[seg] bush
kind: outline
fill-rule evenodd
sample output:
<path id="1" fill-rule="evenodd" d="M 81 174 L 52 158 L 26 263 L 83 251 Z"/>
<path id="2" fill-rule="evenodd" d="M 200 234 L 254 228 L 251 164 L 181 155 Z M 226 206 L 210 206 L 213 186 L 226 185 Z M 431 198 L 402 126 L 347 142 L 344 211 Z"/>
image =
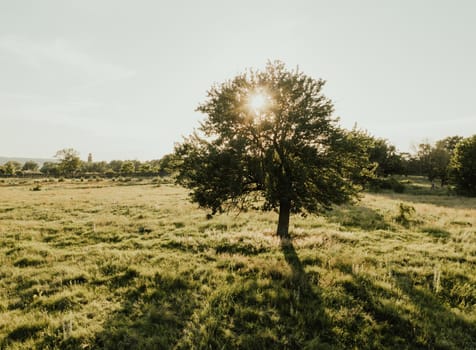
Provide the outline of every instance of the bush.
<path id="1" fill-rule="evenodd" d="M 41 191 L 41 186 L 40 184 L 36 184 L 35 186 L 31 188 L 31 191 Z"/>
<path id="2" fill-rule="evenodd" d="M 413 206 L 402 203 L 399 203 L 398 208 L 399 212 L 397 216 L 394 217 L 395 221 L 403 226 L 407 227 L 413 222 L 412 218 L 413 216 L 416 212 L 415 208 Z"/>
<path id="3" fill-rule="evenodd" d="M 369 185 L 369 190 L 373 192 L 379 192 L 382 190 L 391 190 L 397 193 L 402 193 L 405 191 L 405 187 L 403 183 L 392 177 L 388 178 L 377 178 L 370 180 Z"/>

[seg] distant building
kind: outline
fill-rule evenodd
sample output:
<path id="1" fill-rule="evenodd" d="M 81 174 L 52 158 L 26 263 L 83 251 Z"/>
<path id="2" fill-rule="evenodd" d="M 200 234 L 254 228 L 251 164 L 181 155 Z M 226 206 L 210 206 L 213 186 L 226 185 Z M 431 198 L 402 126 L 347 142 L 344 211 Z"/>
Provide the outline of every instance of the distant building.
<path id="1" fill-rule="evenodd" d="M 92 153 L 89 153 L 88 156 L 88 161 L 87 159 L 88 163 L 92 163 L 93 161 Z"/>

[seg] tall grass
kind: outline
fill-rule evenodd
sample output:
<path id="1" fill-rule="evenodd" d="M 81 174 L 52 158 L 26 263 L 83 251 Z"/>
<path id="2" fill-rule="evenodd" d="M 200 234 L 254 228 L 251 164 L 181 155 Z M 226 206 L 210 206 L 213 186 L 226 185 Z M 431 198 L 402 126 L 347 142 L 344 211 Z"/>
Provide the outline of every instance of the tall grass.
<path id="1" fill-rule="evenodd" d="M 291 217 L 291 241 L 281 241 L 274 235 L 277 214 L 254 212 L 216 216 L 207 220 L 207 213 L 188 203 L 186 190 L 171 185 L 132 180 L 126 183 L 114 181 L 81 182 L 66 180 L 62 182 L 43 182 L 40 191 L 31 191 L 32 182 L 0 183 L 0 349 L 271 349 L 423 349 L 476 349 L 476 200 L 442 196 L 386 193 L 365 194 L 357 206 L 343 206 L 324 216 Z M 397 219 L 404 205 L 414 209 L 404 222 Z"/>

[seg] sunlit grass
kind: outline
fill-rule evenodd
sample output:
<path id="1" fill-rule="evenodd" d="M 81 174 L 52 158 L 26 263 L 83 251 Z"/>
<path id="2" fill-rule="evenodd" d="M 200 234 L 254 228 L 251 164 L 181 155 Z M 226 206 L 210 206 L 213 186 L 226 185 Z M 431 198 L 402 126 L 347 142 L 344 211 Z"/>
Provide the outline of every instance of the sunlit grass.
<path id="1" fill-rule="evenodd" d="M 356 207 L 343 206 L 324 216 L 291 217 L 292 242 L 281 242 L 275 235 L 277 213 L 247 212 L 206 218 L 206 212 L 189 203 L 184 188 L 145 181 L 86 181 L 42 182 L 40 191 L 32 191 L 33 181 L 12 179 L 0 184 L 0 347 L 8 349 L 78 349 L 111 348 L 118 349 L 221 348 L 265 349 L 272 348 L 330 348 L 335 349 L 364 348 L 433 348 L 476 349 L 476 200 L 452 196 L 383 193 L 365 194 Z M 398 220 L 400 203 L 415 208 L 404 225 Z"/>

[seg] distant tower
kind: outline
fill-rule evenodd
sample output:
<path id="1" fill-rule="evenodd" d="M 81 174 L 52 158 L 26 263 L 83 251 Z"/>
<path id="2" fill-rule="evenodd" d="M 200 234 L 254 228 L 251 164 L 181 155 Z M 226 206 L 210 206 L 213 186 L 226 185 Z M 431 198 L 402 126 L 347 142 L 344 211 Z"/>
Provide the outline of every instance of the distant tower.
<path id="1" fill-rule="evenodd" d="M 93 161 L 92 153 L 89 153 L 88 156 L 88 163 L 92 163 Z"/>

